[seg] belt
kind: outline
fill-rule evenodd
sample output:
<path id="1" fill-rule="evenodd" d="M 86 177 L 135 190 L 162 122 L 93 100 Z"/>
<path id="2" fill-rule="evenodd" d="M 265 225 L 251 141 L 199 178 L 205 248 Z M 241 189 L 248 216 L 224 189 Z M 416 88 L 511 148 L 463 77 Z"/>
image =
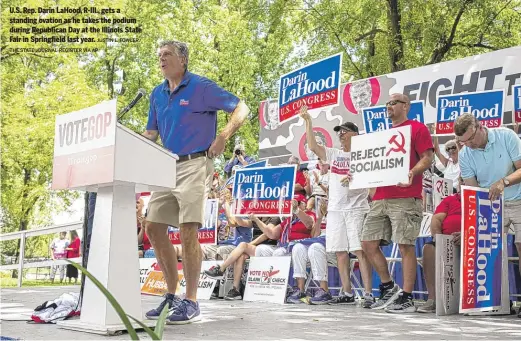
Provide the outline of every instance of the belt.
<path id="1" fill-rule="evenodd" d="M 207 151 L 200 151 L 202 152 L 198 152 L 186 155 L 180 156 L 178 162 L 181 162 L 197 158 L 201 157 L 206 156 L 208 155 Z"/>

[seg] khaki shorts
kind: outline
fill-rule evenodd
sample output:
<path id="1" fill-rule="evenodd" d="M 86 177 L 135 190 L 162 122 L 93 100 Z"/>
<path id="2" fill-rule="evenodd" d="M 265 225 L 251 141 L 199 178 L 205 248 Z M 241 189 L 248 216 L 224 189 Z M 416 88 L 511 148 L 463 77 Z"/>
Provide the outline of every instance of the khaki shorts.
<path id="1" fill-rule="evenodd" d="M 370 203 L 370 210 L 366 217 L 362 231 L 362 241 L 368 241 L 381 240 L 381 245 L 388 245 L 391 241 L 398 244 L 414 245 L 419 234 L 423 215 L 422 212 L 422 200 L 415 198 L 405 198 L 401 199 L 389 199 L 377 200 Z"/>
<path id="2" fill-rule="evenodd" d="M 205 157 L 199 157 L 194 159 L 178 162 L 176 166 L 177 175 L 176 180 L 176 188 L 170 191 L 164 192 L 154 192 L 151 197 L 148 207 L 147 221 L 164 224 L 177 227 L 184 223 L 198 223 L 202 225 L 204 221 L 204 213 L 206 201 L 209 193 L 214 168 L 212 159 Z"/>
<path id="3" fill-rule="evenodd" d="M 204 244 L 206 245 L 202 245 L 203 249 L 203 259 L 207 261 L 216 261 L 219 255 L 219 259 L 224 260 L 228 257 L 231 252 L 237 247 L 233 245 L 212 245 Z"/>
<path id="4" fill-rule="evenodd" d="M 515 234 L 515 243 L 521 243 L 521 200 L 516 200 L 512 201 L 504 201 L 504 213 L 503 215 L 504 225 L 508 233 L 508 229 L 510 226 L 510 232 Z"/>

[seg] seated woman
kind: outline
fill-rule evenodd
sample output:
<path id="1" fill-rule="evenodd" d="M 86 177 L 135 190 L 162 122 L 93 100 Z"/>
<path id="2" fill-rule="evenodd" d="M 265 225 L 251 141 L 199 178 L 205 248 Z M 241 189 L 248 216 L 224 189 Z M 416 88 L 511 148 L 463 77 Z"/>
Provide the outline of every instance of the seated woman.
<path id="1" fill-rule="evenodd" d="M 234 286 L 225 297 L 225 299 L 242 299 L 239 289 L 240 281 L 245 261 L 249 257 L 256 255 L 259 256 L 258 252 L 259 248 L 262 250 L 262 255 L 268 256 L 273 255 L 283 255 L 287 254 L 286 247 L 281 247 L 276 250 L 273 241 L 281 238 L 279 245 L 287 244 L 287 240 L 281 241 L 289 237 L 289 241 L 306 238 L 309 237 L 309 231 L 312 227 L 315 220 L 315 216 L 312 212 L 308 215 L 304 210 L 306 205 L 306 200 L 304 196 L 300 195 L 296 195 L 297 200 L 293 198 L 294 211 L 293 219 L 289 218 L 285 219 L 282 224 L 279 218 L 259 218 L 252 215 L 247 219 L 236 218 L 242 226 L 252 226 L 261 230 L 262 234 L 250 243 L 241 243 L 220 266 L 213 267 L 204 272 L 208 277 L 220 279 L 224 274 L 224 272 L 231 264 L 235 263 L 234 270 Z M 299 223 L 308 231 L 307 234 L 300 234 L 300 229 L 292 227 Z"/>
<path id="2" fill-rule="evenodd" d="M 286 302 L 297 304 L 305 302 L 312 304 L 326 304 L 332 302 L 333 298 L 329 292 L 327 278 L 328 263 L 325 245 L 325 230 L 321 229 L 323 219 L 327 212 L 327 201 L 322 201 L 318 217 L 311 230 L 311 238 L 296 242 L 292 247 L 291 251 L 293 270 L 293 276 L 296 280 L 297 284 L 297 288 L 290 293 Z M 306 270 L 308 261 L 310 263 L 313 279 L 320 282 L 320 289 L 316 291 L 315 295 L 308 299 L 305 294 Z"/>

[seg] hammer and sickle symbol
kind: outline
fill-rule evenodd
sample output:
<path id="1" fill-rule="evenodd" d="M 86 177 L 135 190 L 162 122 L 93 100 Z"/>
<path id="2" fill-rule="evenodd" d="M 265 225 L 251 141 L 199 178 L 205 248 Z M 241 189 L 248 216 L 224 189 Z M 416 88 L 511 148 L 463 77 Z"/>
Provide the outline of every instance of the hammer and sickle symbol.
<path id="1" fill-rule="evenodd" d="M 386 156 L 390 156 L 388 155 L 392 152 L 401 152 L 405 154 L 406 154 L 406 151 L 404 147 L 405 145 L 405 139 L 404 135 L 400 132 L 398 132 L 401 137 L 401 143 L 397 141 L 397 139 L 398 135 L 393 135 L 389 141 L 389 144 L 393 145 L 396 147 L 392 147 L 387 151 Z"/>

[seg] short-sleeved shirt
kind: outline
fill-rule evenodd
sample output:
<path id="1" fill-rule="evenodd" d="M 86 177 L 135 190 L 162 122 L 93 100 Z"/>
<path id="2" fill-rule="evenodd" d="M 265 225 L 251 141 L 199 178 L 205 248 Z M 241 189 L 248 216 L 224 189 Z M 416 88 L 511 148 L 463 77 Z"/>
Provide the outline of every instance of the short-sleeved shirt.
<path id="1" fill-rule="evenodd" d="M 264 222 L 264 224 L 268 225 L 271 224 L 274 226 L 281 224 L 281 219 L 277 217 L 264 217 L 259 219 Z M 252 222 L 253 230 L 253 239 L 251 240 L 254 240 L 264 233 L 262 231 L 255 222 Z M 272 245 L 276 245 L 278 241 L 270 239 L 267 239 L 267 240 L 261 243 L 262 244 Z"/>
<path id="2" fill-rule="evenodd" d="M 446 167 L 444 171 L 443 170 L 444 178 L 452 180 L 453 184 L 453 188 L 459 188 L 459 177 L 461 173 L 459 163 L 454 163 L 453 159 L 448 159 L 448 162 Z"/>
<path id="3" fill-rule="evenodd" d="M 430 133 L 427 127 L 422 123 L 415 120 L 408 120 L 399 125 L 395 126 L 395 128 L 409 125 L 411 126 L 411 142 L 410 165 L 411 170 L 420 161 L 422 153 L 434 148 Z M 422 182 L 423 174 L 417 174 L 413 179 L 412 185 L 408 187 L 389 186 L 379 187 L 376 190 L 373 200 L 406 198 L 422 198 Z"/>
<path id="4" fill-rule="evenodd" d="M 327 196 L 327 192 L 324 191 L 320 185 L 316 182 L 314 173 L 315 174 L 317 174 L 320 183 L 326 187 L 327 188 L 329 181 L 329 173 L 322 174 L 320 170 L 312 170 L 309 175 L 310 187 L 311 187 L 312 195 L 318 195 Z"/>
<path id="5" fill-rule="evenodd" d="M 462 216 L 461 205 L 461 193 L 457 193 L 447 197 L 443 199 L 437 207 L 434 214 L 445 213 L 446 216 L 442 223 L 442 234 L 449 235 L 455 232 L 461 232 L 461 220 Z"/>
<path id="6" fill-rule="evenodd" d="M 306 178 L 303 171 L 297 169 L 295 181 L 295 185 L 298 184 L 299 184 L 304 188 L 305 188 L 306 182 Z M 298 192 L 295 188 L 294 193 L 295 194 L 299 194 L 306 195 L 306 194 L 305 190 L 299 191 Z"/>
<path id="7" fill-rule="evenodd" d="M 234 228 L 235 232 L 233 236 L 235 238 L 232 238 L 221 241 L 218 242 L 218 245 L 232 245 L 237 246 L 242 242 L 248 243 L 252 241 L 252 228 L 248 227 L 241 227 L 239 226 Z"/>
<path id="8" fill-rule="evenodd" d="M 55 238 L 51 244 L 51 248 L 53 251 L 55 258 L 66 258 L 68 252 L 64 249 L 69 246 L 70 242 L 68 239 L 63 239 Z"/>
<path id="9" fill-rule="evenodd" d="M 345 152 L 337 148 L 331 148 L 325 147 L 326 157 L 330 167 L 329 184 L 328 211 L 339 211 L 369 209 L 368 199 L 369 189 L 350 189 L 348 184 L 342 184 L 341 181 L 349 172 L 350 156 L 350 152 Z"/>
<path id="10" fill-rule="evenodd" d="M 240 100 L 234 95 L 223 89 L 209 79 L 192 73 L 186 72 L 181 82 L 174 91 L 170 92 L 168 80 L 157 86 L 153 91 L 150 97 L 150 106 L 146 130 L 157 130 L 165 148 L 181 156 L 208 150 L 216 136 L 217 122 L 217 111 L 222 110 L 233 113 Z"/>
<path id="11" fill-rule="evenodd" d="M 225 165 L 224 170 L 225 173 L 230 174 L 231 174 L 232 168 L 235 166 L 244 167 L 244 165 L 240 162 L 238 158 L 234 157 L 233 160 L 229 160 Z M 244 156 L 244 160 L 249 164 L 254 163 L 255 161 L 255 159 L 249 156 Z"/>
<path id="12" fill-rule="evenodd" d="M 492 184 L 505 177 L 511 174 L 516 170 L 514 162 L 521 160 L 521 141 L 517 136 L 514 131 L 506 128 L 501 128 L 489 129 L 485 128 L 488 132 L 488 141 L 484 149 L 472 149 L 466 146 L 461 149 L 459 155 L 459 160 L 462 179 L 467 179 L 475 177 L 480 187 L 485 188 L 489 188 Z M 507 201 L 521 199 L 521 183 L 504 188 L 504 199 Z"/>
<path id="13" fill-rule="evenodd" d="M 294 216 L 286 219 L 281 223 L 281 236 L 279 240 L 279 245 L 285 245 L 289 242 L 295 240 L 303 239 L 311 237 L 311 229 L 308 229 L 302 221 L 298 217 Z M 305 211 L 305 213 L 313 219 L 313 224 L 316 220 L 316 214 L 311 211 Z"/>

